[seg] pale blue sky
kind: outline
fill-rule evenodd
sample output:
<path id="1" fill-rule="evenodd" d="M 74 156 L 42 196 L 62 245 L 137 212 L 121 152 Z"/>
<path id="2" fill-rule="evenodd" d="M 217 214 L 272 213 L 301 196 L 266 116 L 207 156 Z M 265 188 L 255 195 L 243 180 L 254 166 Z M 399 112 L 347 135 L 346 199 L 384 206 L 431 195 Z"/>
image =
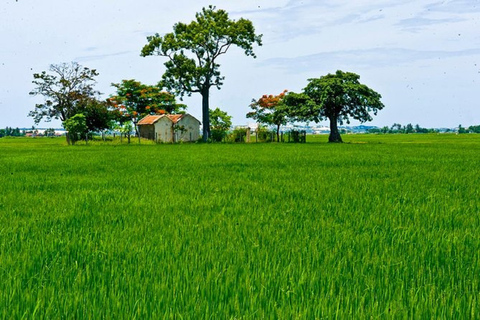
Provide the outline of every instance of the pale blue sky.
<path id="1" fill-rule="evenodd" d="M 213 2 L 186 0 L 168 1 L 134 0 L 91 0 L 75 1 L 53 0 L 3 0 L 0 6 L 0 40 L 0 126 L 31 127 L 34 120 L 26 116 L 39 100 L 28 95 L 32 87 L 33 73 L 47 70 L 50 64 L 74 61 L 99 71 L 97 88 L 107 96 L 114 92 L 111 83 L 133 78 L 148 84 L 155 84 L 161 77 L 165 60 L 161 57 L 139 57 L 147 35 L 170 32 L 175 22 L 190 22 L 201 8 L 213 4 L 228 11 L 233 19 L 244 18 L 252 20 L 258 33 L 262 33 L 264 46 L 255 48 L 258 59 L 244 56 L 241 50 L 233 49 L 219 60 L 225 81 L 221 90 L 211 90 L 211 108 L 219 107 L 232 115 L 235 124 L 244 124 L 251 100 L 266 94 L 277 94 L 284 90 L 299 91 L 307 85 L 307 79 L 320 76 L 340 70 L 359 73 L 361 81 L 380 93 L 386 106 L 369 124 L 378 126 L 411 123 L 429 127 L 454 127 L 459 125 L 480 125 L 480 0 L 431 1 L 427 0 L 403 1 L 376 0 L 336 1 L 309 0 L 299 1 L 280 0 L 222 1 Z M 201 118 L 201 96 L 195 95 L 185 100 L 194 116 Z M 40 127 L 61 127 L 60 122 L 40 123 Z"/>

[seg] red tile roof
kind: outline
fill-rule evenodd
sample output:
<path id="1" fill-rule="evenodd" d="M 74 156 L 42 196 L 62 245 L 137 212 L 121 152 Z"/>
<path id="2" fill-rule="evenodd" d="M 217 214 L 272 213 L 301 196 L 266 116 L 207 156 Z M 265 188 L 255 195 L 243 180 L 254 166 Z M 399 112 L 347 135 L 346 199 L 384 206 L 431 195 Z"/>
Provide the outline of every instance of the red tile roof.
<path id="1" fill-rule="evenodd" d="M 175 124 L 185 115 L 181 114 L 173 114 L 175 115 L 169 114 L 165 114 L 163 115 L 149 115 L 140 120 L 137 124 L 138 125 L 150 125 L 154 124 L 160 119 L 163 117 L 167 117 L 169 119 Z"/>
<path id="2" fill-rule="evenodd" d="M 181 119 L 183 115 L 182 114 L 178 114 L 172 115 L 170 114 L 166 116 L 175 124 Z"/>
<path id="3" fill-rule="evenodd" d="M 137 124 L 140 125 L 149 125 L 153 124 L 159 120 L 160 118 L 164 116 L 165 115 L 148 115 L 140 120 Z"/>

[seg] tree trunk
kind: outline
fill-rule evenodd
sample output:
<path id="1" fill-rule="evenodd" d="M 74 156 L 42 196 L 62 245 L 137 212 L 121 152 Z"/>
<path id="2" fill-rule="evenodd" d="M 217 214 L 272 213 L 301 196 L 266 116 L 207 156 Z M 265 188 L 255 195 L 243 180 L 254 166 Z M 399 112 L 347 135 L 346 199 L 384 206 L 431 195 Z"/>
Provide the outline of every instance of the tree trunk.
<path id="1" fill-rule="evenodd" d="M 70 138 L 70 134 L 68 131 L 66 134 L 66 140 L 68 145 L 72 144 L 71 143 Z"/>
<path id="2" fill-rule="evenodd" d="M 207 143 L 209 136 L 210 138 L 210 129 L 209 108 L 209 88 L 205 88 L 207 89 L 203 89 L 201 93 L 202 97 L 202 112 L 203 132 L 202 141 Z"/>
<path id="3" fill-rule="evenodd" d="M 337 117 L 329 117 L 330 123 L 330 129 L 329 142 L 334 143 L 341 143 L 343 142 L 339 132 L 338 130 Z"/>
<path id="4" fill-rule="evenodd" d="M 280 130 L 280 124 L 278 124 L 277 127 L 277 142 L 280 142 L 280 132 L 279 134 Z"/>
<path id="5" fill-rule="evenodd" d="M 140 138 L 139 129 L 137 125 L 137 122 L 136 121 L 132 122 L 134 123 L 135 134 L 136 134 L 138 138 L 138 142 L 139 144 L 141 143 Z"/>

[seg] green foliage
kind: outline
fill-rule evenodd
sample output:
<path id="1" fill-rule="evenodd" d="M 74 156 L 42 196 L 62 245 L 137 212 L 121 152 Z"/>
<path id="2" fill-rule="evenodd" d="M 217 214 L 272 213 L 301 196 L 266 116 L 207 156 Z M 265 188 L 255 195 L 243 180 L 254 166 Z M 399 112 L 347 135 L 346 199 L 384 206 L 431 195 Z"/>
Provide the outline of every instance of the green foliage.
<path id="1" fill-rule="evenodd" d="M 347 135 L 345 144 L 333 146 L 327 143 L 275 144 L 92 145 L 87 148 L 66 148 L 62 139 L 0 139 L 0 318 L 5 319 L 98 319 L 113 318 L 146 319 L 270 319 L 474 319 L 479 317 L 480 231 L 478 177 L 480 136 L 476 135 Z"/>
<path id="2" fill-rule="evenodd" d="M 290 109 L 288 105 L 284 103 L 285 93 L 286 95 L 287 90 L 285 90 L 278 95 L 264 95 L 257 100 L 253 99 L 251 105 L 250 103 L 251 112 L 247 113 L 247 118 L 251 118 L 255 120 L 259 123 L 267 125 L 272 125 L 276 126 L 276 130 L 277 142 L 281 141 L 280 140 L 280 126 L 288 123 L 292 119 L 292 115 Z"/>
<path id="3" fill-rule="evenodd" d="M 25 132 L 22 131 L 18 128 L 7 127 L 4 129 L 0 129 L 0 138 L 7 136 L 19 137 L 25 135 Z"/>
<path id="4" fill-rule="evenodd" d="M 402 126 L 402 125 L 398 123 L 394 123 L 391 127 L 385 126 L 381 128 L 373 128 L 368 130 L 368 133 L 381 133 L 385 134 L 390 133 L 388 134 L 409 133 L 433 133 L 438 132 L 434 129 L 430 129 L 424 128 L 417 124 L 414 126 L 411 124 L 407 124 L 406 126 Z"/>
<path id="5" fill-rule="evenodd" d="M 163 90 L 163 88 L 160 84 L 154 86 L 142 84 L 141 82 L 132 79 L 130 80 L 124 80 L 120 83 L 114 83 L 112 84 L 117 90 L 116 94 L 109 99 L 117 111 L 120 118 L 120 122 L 132 120 L 135 122 L 145 116 L 150 114 L 163 113 L 173 114 L 178 113 L 186 107 L 185 105 L 176 103 L 174 95 Z"/>
<path id="6" fill-rule="evenodd" d="M 242 142 L 242 143 L 246 141 L 247 131 L 247 130 L 251 130 L 247 128 L 235 128 L 230 135 L 230 140 L 233 142 Z"/>
<path id="7" fill-rule="evenodd" d="M 476 125 L 478 126 L 469 126 L 468 131 L 472 133 L 480 133 L 480 125 Z"/>
<path id="8" fill-rule="evenodd" d="M 232 124 L 231 117 L 227 112 L 221 110 L 217 107 L 216 109 L 210 111 L 211 140 L 215 142 L 220 142 L 224 140 Z"/>
<path id="9" fill-rule="evenodd" d="M 269 130 L 268 128 L 263 126 L 259 126 L 256 131 L 257 139 L 258 142 L 271 142 L 275 141 L 276 133 L 276 131 Z"/>
<path id="10" fill-rule="evenodd" d="M 90 98 L 83 101 L 82 105 L 79 110 L 85 117 L 88 131 L 93 132 L 97 132 L 113 128 L 115 120 L 115 114 L 112 109 L 111 101 L 102 101 L 95 99 Z"/>
<path id="11" fill-rule="evenodd" d="M 43 119 L 47 121 L 54 119 L 59 119 L 63 122 L 78 113 L 85 100 L 94 99 L 99 93 L 94 90 L 95 78 L 98 74 L 96 70 L 83 67 L 75 62 L 68 64 L 65 63 L 57 65 L 52 64 L 49 69 L 50 73 L 44 71 L 41 73 L 35 73 L 32 83 L 36 86 L 29 94 L 35 96 L 39 95 L 44 97 L 45 102 L 40 104 L 36 104 L 35 109 L 28 114 L 32 117 L 37 124 Z"/>
<path id="12" fill-rule="evenodd" d="M 253 44 L 261 45 L 261 35 L 256 35 L 252 22 L 242 18 L 237 21 L 231 20 L 225 10 L 217 9 L 213 6 L 203 8 L 201 12 L 196 14 L 195 20 L 188 24 L 180 23 L 174 24 L 173 31 L 162 36 L 158 34 L 147 37 L 148 44 L 143 47 L 141 56 L 157 55 L 169 58 L 165 64 L 166 70 L 162 78 L 162 84 L 170 90 L 181 96 L 197 93 L 202 94 L 203 129 L 203 138 L 205 142 L 210 136 L 209 91 L 212 86 L 220 89 L 224 79 L 219 70 L 220 66 L 217 62 L 218 57 L 226 53 L 231 46 L 236 46 L 244 50 L 246 55 L 255 57 L 253 50 Z"/>
<path id="13" fill-rule="evenodd" d="M 77 114 L 62 122 L 64 127 L 68 132 L 69 141 L 73 144 L 75 144 L 75 142 L 85 138 L 88 131 L 87 123 L 85 115 L 81 114 Z"/>
<path id="14" fill-rule="evenodd" d="M 371 121 L 372 117 L 369 113 L 376 115 L 378 111 L 384 108 L 383 104 L 380 100 L 382 96 L 365 85 L 359 82 L 360 76 L 354 73 L 344 72 L 339 70 L 334 74 L 330 74 L 314 79 L 310 79 L 308 84 L 301 95 L 293 95 L 285 101 L 292 107 L 297 108 L 296 115 L 303 120 L 318 122 L 322 120 L 330 120 L 330 132 L 329 142 L 342 142 L 340 134 L 338 130 L 338 124 L 349 123 L 351 118 L 362 122 Z"/>
<path id="15" fill-rule="evenodd" d="M 49 128 L 44 131 L 44 135 L 47 137 L 54 137 L 55 135 L 55 129 L 53 128 Z"/>
<path id="16" fill-rule="evenodd" d="M 292 130 L 286 133 L 288 142 L 299 143 L 305 143 L 306 141 L 306 133 L 305 131 L 297 130 Z"/>

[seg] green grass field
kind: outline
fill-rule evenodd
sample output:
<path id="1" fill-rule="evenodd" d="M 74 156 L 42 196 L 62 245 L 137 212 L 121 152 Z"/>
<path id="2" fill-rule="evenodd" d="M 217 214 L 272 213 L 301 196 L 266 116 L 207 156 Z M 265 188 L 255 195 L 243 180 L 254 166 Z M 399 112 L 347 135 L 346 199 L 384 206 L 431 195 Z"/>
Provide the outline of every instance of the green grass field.
<path id="1" fill-rule="evenodd" d="M 480 317 L 480 135 L 346 135 L 342 145 L 325 143 L 327 136 L 309 137 L 306 144 L 189 144 L 165 145 L 96 143 L 68 147 L 63 139 L 0 139 L 0 318 L 43 319 L 97 318 L 128 319 L 164 318 L 187 319 L 311 319 L 380 318 L 463 319 Z"/>

